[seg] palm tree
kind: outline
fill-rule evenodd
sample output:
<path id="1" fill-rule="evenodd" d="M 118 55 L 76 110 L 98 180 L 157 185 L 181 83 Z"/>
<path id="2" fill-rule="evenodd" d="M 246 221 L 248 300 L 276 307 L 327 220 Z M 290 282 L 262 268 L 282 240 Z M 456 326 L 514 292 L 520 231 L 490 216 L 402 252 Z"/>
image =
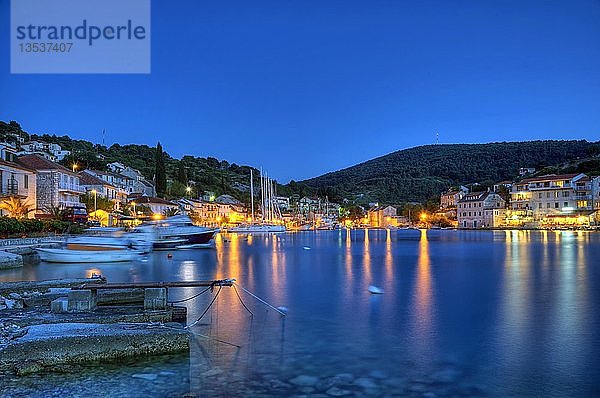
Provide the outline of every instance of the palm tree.
<path id="1" fill-rule="evenodd" d="M 13 218 L 19 219 L 23 218 L 31 211 L 30 206 L 22 202 L 20 198 L 10 197 L 8 199 L 4 199 L 0 204 L 0 209 L 4 210 L 8 212 L 10 217 L 15 217 Z"/>
<path id="2" fill-rule="evenodd" d="M 44 209 L 45 213 L 49 214 L 51 219 L 61 221 L 63 218 L 65 214 L 65 210 L 63 209 L 59 206 L 46 206 Z"/>
<path id="3" fill-rule="evenodd" d="M 166 217 L 170 217 L 179 214 L 179 209 L 175 208 L 168 208 L 163 211 L 163 215 Z"/>

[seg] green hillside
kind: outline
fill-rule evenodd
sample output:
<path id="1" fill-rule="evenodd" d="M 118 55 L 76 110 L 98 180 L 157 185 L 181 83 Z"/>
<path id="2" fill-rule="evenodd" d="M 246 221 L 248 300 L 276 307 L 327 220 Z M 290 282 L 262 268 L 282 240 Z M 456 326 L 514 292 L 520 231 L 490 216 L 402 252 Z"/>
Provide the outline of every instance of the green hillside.
<path id="1" fill-rule="evenodd" d="M 113 162 L 118 162 L 139 170 L 149 181 L 153 181 L 155 170 L 155 154 L 156 148 L 147 145 L 131 144 L 126 145 L 114 144 L 108 147 L 83 140 L 73 139 L 66 135 L 62 136 L 29 134 L 16 122 L 12 121 L 8 123 L 0 121 L 0 140 L 16 144 L 18 136 L 25 140 L 35 140 L 59 144 L 63 149 L 71 151 L 71 155 L 65 158 L 61 163 L 70 168 L 74 161 L 78 166 L 78 170 L 91 169 L 106 170 L 106 164 Z M 211 157 L 204 158 L 200 157 L 186 156 L 179 160 L 171 157 L 167 152 L 168 148 L 164 148 L 166 172 L 169 181 L 167 193 L 167 197 L 181 197 L 187 194 L 185 189 L 188 184 L 193 187 L 192 197 L 207 191 L 214 192 L 217 196 L 223 194 L 230 194 L 243 201 L 249 202 L 249 178 L 251 166 L 241 166 Z M 258 184 L 258 171 L 254 168 L 255 183 Z"/>
<path id="2" fill-rule="evenodd" d="M 313 189 L 329 190 L 340 196 L 358 198 L 364 201 L 378 201 L 388 203 L 398 203 L 412 201 L 426 201 L 451 186 L 478 182 L 486 184 L 508 179 L 514 179 L 520 167 L 534 167 L 539 170 L 551 166 L 596 154 L 600 144 L 581 141 L 550 141 L 504 142 L 484 144 L 457 144 L 420 146 L 391 153 L 348 168 L 297 183 Z"/>

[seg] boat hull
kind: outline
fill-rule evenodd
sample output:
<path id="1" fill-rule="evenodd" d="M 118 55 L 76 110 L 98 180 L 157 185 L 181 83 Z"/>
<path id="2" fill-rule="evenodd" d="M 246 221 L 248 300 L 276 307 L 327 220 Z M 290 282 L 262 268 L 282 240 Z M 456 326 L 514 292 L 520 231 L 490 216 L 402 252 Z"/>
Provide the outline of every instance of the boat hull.
<path id="1" fill-rule="evenodd" d="M 100 263 L 125 262 L 134 260 L 139 254 L 137 251 L 129 250 L 101 250 L 97 251 L 81 250 L 58 249 L 42 248 L 35 249 L 38 253 L 41 261 L 55 263 Z"/>

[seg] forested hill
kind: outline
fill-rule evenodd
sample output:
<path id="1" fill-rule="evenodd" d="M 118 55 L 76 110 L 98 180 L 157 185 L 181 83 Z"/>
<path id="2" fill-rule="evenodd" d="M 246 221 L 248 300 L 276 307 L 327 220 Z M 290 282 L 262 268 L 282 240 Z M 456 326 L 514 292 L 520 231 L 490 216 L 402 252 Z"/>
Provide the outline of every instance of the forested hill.
<path id="1" fill-rule="evenodd" d="M 149 181 L 153 180 L 155 172 L 155 161 L 156 147 L 147 145 L 131 144 L 124 145 L 116 144 L 106 146 L 83 140 L 73 139 L 66 135 L 61 136 L 44 134 L 40 135 L 27 133 L 16 121 L 7 122 L 0 121 L 0 142 L 7 142 L 17 145 L 18 140 L 34 140 L 59 144 L 63 149 L 71 151 L 71 155 L 66 157 L 60 162 L 70 168 L 73 163 L 77 164 L 80 171 L 87 168 L 91 169 L 106 170 L 106 165 L 111 162 L 119 162 L 139 170 Z M 166 196 L 174 198 L 183 196 L 187 194 L 186 187 L 191 184 L 194 196 L 205 191 L 214 192 L 217 196 L 223 194 L 230 194 L 243 201 L 249 201 L 249 177 L 251 167 L 239 165 L 211 157 L 204 157 L 185 156 L 181 159 L 175 159 L 168 155 L 168 148 L 163 148 L 166 176 L 169 181 Z M 258 171 L 254 169 L 255 183 L 258 184 Z"/>
<path id="2" fill-rule="evenodd" d="M 314 189 L 330 191 L 345 197 L 362 197 L 366 200 L 378 201 L 388 203 L 398 203 L 410 201 L 425 201 L 454 185 L 477 182 L 489 183 L 509 179 L 514 179 L 520 167 L 534 167 L 538 170 L 571 160 L 596 154 L 600 144 L 581 141 L 547 141 L 505 142 L 482 144 L 463 144 L 429 145 L 402 150 L 385 155 L 348 168 L 303 181 L 298 183 Z"/>

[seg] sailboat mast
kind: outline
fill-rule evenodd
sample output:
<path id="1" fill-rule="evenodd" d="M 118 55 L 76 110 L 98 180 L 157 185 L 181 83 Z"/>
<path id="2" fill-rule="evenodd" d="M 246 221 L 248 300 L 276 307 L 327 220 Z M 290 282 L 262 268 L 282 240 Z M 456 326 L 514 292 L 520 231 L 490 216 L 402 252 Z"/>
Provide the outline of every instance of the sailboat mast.
<path id="1" fill-rule="evenodd" d="M 261 170 L 260 180 L 261 188 L 261 216 L 263 223 L 266 215 L 265 198 L 264 181 L 264 177 L 262 167 Z"/>
<path id="2" fill-rule="evenodd" d="M 251 201 L 251 219 L 253 224 L 254 222 L 255 217 L 254 210 L 254 200 L 253 181 L 253 172 L 251 168 L 250 170 L 250 181 Z"/>

